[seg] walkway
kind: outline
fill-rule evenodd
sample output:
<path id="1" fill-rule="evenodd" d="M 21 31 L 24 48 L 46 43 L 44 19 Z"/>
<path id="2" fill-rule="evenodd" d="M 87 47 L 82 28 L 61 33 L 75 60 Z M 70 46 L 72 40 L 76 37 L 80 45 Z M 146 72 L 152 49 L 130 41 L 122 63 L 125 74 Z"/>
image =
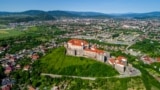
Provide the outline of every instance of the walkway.
<path id="1" fill-rule="evenodd" d="M 77 78 L 85 80 L 96 80 L 98 78 L 102 79 L 111 78 L 123 78 L 132 77 L 141 76 L 141 74 L 137 75 L 139 74 L 135 75 L 121 75 L 108 77 L 87 77 L 77 76 L 69 75 L 65 75 L 51 74 L 45 73 L 41 73 L 42 76 L 49 76 L 53 78 L 59 78 L 66 77 L 73 78 Z"/>

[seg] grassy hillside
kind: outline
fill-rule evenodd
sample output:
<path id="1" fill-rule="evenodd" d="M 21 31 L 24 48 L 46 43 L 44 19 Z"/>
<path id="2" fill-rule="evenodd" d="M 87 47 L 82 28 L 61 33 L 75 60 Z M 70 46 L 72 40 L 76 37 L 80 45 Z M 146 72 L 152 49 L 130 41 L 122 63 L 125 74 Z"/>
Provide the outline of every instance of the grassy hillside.
<path id="1" fill-rule="evenodd" d="M 118 72 L 112 68 L 113 67 L 107 65 L 100 62 L 98 62 L 94 60 L 82 57 L 78 57 L 70 56 L 65 55 L 65 48 L 63 47 L 59 48 L 58 48 L 54 50 L 51 53 L 44 57 L 40 60 L 41 64 L 41 68 L 42 72 L 47 73 L 59 74 L 66 75 L 70 75 L 87 76 L 98 76 L 96 77 L 105 76 L 113 76 L 118 74 Z"/>

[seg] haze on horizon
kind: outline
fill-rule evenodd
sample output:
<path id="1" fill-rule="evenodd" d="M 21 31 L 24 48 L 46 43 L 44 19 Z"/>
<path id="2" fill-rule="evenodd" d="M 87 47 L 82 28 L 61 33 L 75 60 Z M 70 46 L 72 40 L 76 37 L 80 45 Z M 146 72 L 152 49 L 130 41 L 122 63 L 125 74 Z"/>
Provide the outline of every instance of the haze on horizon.
<path id="1" fill-rule="evenodd" d="M 90 11 L 94 12 L 111 13 L 126 13 L 133 12 L 138 13 L 149 12 L 156 11 L 160 11 L 160 0 L 124 0 L 0 0 L 0 11 L 17 12 L 29 10 L 42 10 L 46 11 L 57 10 L 76 11 Z"/>

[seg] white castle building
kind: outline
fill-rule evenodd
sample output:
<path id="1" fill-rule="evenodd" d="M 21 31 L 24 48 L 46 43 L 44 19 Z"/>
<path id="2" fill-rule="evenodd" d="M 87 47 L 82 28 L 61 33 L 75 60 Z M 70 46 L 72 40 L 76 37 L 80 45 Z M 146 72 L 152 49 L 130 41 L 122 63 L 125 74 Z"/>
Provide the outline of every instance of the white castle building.
<path id="1" fill-rule="evenodd" d="M 110 58 L 108 61 L 108 63 L 114 67 L 118 72 L 123 73 L 129 68 L 127 68 L 128 64 L 127 59 L 126 58 L 122 56 L 118 56 L 117 58 Z"/>
<path id="2" fill-rule="evenodd" d="M 69 55 L 78 56 L 82 56 L 95 59 L 102 62 L 108 62 L 106 61 L 110 58 L 110 54 L 107 52 L 106 51 L 97 49 L 95 46 L 89 44 L 87 41 L 78 39 L 72 39 L 70 40 L 69 40 L 65 46 L 67 51 L 65 52 Z"/>

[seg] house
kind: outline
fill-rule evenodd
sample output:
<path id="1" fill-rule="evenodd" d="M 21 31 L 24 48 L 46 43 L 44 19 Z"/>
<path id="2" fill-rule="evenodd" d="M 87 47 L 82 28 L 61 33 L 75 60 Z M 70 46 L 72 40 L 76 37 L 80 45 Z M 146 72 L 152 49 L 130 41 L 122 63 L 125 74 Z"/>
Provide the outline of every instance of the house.
<path id="1" fill-rule="evenodd" d="M 4 73 L 8 75 L 9 73 L 10 75 L 10 73 L 12 70 L 13 69 L 9 66 L 5 69 Z"/>
<path id="2" fill-rule="evenodd" d="M 13 62 L 16 60 L 16 57 L 12 56 L 11 55 L 9 59 L 12 63 Z"/>
<path id="3" fill-rule="evenodd" d="M 33 61 L 34 60 L 36 60 L 40 57 L 39 56 L 37 53 L 33 53 L 31 57 Z"/>
<path id="4" fill-rule="evenodd" d="M 147 56 L 142 56 L 141 59 L 144 63 L 145 64 L 149 64 L 153 63 L 153 59 L 151 57 Z"/>
<path id="5" fill-rule="evenodd" d="M 28 88 L 28 90 L 36 90 L 33 86 L 29 85 Z"/>
<path id="6" fill-rule="evenodd" d="M 78 39 L 72 39 L 68 41 L 66 45 L 65 43 L 66 50 L 66 54 L 76 56 L 81 56 L 95 59 L 102 62 L 106 62 L 110 56 L 111 55 L 107 52 L 106 51 L 97 49 L 97 47 L 88 43 L 87 41 Z"/>
<path id="7" fill-rule="evenodd" d="M 11 90 L 11 85 L 5 85 L 1 87 L 1 90 Z"/>
<path id="8" fill-rule="evenodd" d="M 2 79 L 1 85 L 2 85 L 1 89 L 4 90 L 11 90 L 12 84 L 14 84 L 14 80 L 11 80 L 11 79 L 7 77 L 7 78 Z"/>
<path id="9" fill-rule="evenodd" d="M 23 68 L 24 71 L 28 71 L 30 67 L 29 65 L 25 65 Z"/>
<path id="10" fill-rule="evenodd" d="M 59 86 L 53 86 L 51 90 L 60 90 Z"/>
<path id="11" fill-rule="evenodd" d="M 128 65 L 127 59 L 126 58 L 122 56 L 118 56 L 117 58 L 110 58 L 108 61 L 108 63 L 114 67 L 115 69 L 121 73 L 125 72 Z"/>
<path id="12" fill-rule="evenodd" d="M 16 67 L 16 69 L 20 69 L 21 68 L 20 64 L 17 64 Z"/>

